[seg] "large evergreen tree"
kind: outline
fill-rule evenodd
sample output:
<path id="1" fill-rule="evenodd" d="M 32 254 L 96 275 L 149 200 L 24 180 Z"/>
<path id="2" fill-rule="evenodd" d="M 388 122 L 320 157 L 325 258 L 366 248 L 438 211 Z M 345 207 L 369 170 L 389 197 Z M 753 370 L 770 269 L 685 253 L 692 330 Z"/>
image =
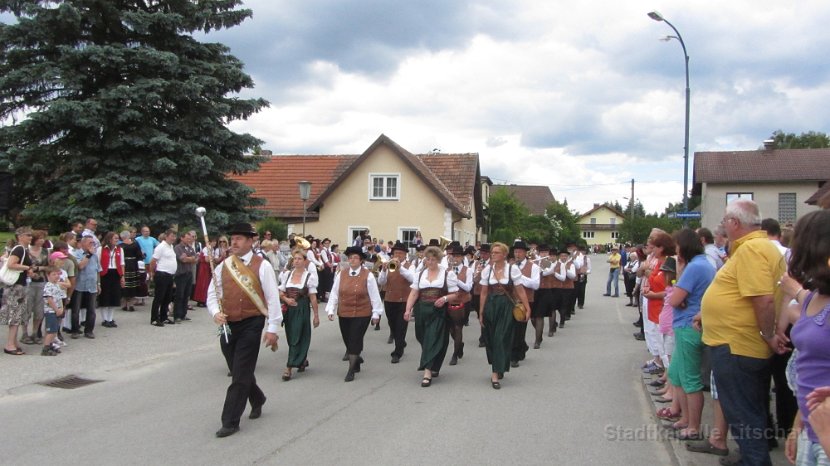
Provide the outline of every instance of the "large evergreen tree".
<path id="1" fill-rule="evenodd" d="M 257 169 L 262 159 L 243 156 L 260 142 L 251 135 L 231 132 L 226 126 L 230 121 L 247 118 L 268 103 L 261 99 L 241 99 L 237 93 L 254 85 L 240 61 L 223 44 L 198 42 L 191 34 L 236 26 L 251 15 L 251 10 L 237 9 L 240 0 L 108 0 L 26 1 L 0 0 L 0 12 L 13 14 L 17 21 L 0 25 L 0 159 L 0 171 L 5 169 L 14 175 L 16 207 L 28 223 L 64 226 L 68 220 L 95 216 L 104 225 L 148 223 L 155 226 L 195 222 L 194 210 L 199 204 L 207 207 L 210 224 L 220 225 L 257 216 L 257 201 L 246 186 L 226 179 L 225 175 Z"/>

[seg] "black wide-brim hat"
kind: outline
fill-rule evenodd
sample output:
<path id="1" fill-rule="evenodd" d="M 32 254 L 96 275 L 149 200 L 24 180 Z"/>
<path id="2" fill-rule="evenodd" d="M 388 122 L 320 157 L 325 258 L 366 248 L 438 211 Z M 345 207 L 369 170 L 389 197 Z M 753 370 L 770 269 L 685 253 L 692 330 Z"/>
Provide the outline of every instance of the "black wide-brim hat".
<path id="1" fill-rule="evenodd" d="M 455 255 L 464 255 L 465 253 L 464 249 L 461 245 L 461 244 L 456 242 L 455 244 L 451 245 L 450 250 L 450 254 Z"/>
<path id="2" fill-rule="evenodd" d="M 551 247 L 547 244 L 545 243 L 543 243 L 538 245 L 537 250 L 540 252 L 547 251 L 551 251 Z"/>
<path id="3" fill-rule="evenodd" d="M 366 257 L 364 253 L 363 252 L 362 247 L 356 246 L 351 246 L 347 247 L 344 253 L 345 253 L 346 257 L 349 257 L 354 254 L 360 255 L 361 259 L 365 259 Z"/>
<path id="4" fill-rule="evenodd" d="M 429 246 L 440 246 L 439 240 L 437 239 L 430 239 L 428 245 Z"/>
<path id="5" fill-rule="evenodd" d="M 489 253 L 491 250 L 491 246 L 489 243 L 485 243 L 480 246 L 480 252 L 485 252 Z"/>
<path id="6" fill-rule="evenodd" d="M 253 237 L 257 235 L 257 232 L 253 226 L 249 223 L 237 223 L 229 227 L 226 234 L 230 236 L 235 235 L 240 235 L 249 237 Z"/>
<path id="7" fill-rule="evenodd" d="M 393 251 L 397 250 L 405 252 L 408 252 L 408 248 L 402 243 L 400 241 L 396 241 L 396 243 L 392 246 L 391 250 Z"/>
<path id="8" fill-rule="evenodd" d="M 529 250 L 528 246 L 524 241 L 520 240 L 513 243 L 513 250 L 520 249 L 522 249 L 526 251 Z"/>

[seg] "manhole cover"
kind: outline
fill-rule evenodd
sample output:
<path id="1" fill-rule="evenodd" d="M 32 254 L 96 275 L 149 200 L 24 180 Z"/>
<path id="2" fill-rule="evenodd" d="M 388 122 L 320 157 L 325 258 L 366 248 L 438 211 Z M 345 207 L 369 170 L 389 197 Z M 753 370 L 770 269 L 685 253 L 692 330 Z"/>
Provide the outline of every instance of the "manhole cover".
<path id="1" fill-rule="evenodd" d="M 99 380 L 87 379 L 73 375 L 68 376 L 48 381 L 40 382 L 38 384 L 49 387 L 67 389 L 73 389 L 96 383 L 103 381 Z"/>

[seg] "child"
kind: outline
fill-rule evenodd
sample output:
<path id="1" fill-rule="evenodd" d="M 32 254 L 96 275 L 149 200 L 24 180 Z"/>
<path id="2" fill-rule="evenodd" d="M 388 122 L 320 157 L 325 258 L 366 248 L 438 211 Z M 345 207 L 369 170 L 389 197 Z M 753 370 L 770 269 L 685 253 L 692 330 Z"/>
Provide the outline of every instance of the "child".
<path id="1" fill-rule="evenodd" d="M 63 317 L 64 311 L 62 297 L 60 288 L 58 284 L 61 276 L 61 270 L 53 265 L 45 268 L 48 280 L 44 287 L 43 293 L 44 301 L 44 315 L 46 334 L 44 341 L 44 345 L 41 354 L 43 356 L 55 356 L 61 351 L 51 346 L 59 328 L 59 323 L 58 319 Z"/>
<path id="2" fill-rule="evenodd" d="M 49 261 L 50 265 L 59 269 L 60 271 L 60 278 L 57 284 L 60 289 L 63 308 L 66 309 L 68 302 L 67 290 L 71 285 L 68 278 L 68 274 L 63 265 L 68 256 L 62 252 L 56 251 L 49 254 Z M 61 330 L 61 327 L 71 328 L 71 322 L 68 322 L 65 314 L 64 319 L 59 319 L 59 328 L 53 346 L 59 348 L 67 345 L 64 340 Z"/>

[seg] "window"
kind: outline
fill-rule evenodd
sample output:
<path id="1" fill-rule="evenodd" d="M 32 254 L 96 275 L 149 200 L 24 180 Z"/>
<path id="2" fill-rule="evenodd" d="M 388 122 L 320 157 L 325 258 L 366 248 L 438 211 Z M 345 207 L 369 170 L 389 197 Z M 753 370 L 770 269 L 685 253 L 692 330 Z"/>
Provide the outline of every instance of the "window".
<path id="1" fill-rule="evenodd" d="M 620 235 L 618 231 L 612 231 L 611 234 L 611 238 L 614 239 L 619 239 Z M 614 219 L 613 219 L 611 220 L 616 220 Z"/>
<path id="2" fill-rule="evenodd" d="M 732 193 L 726 193 L 726 205 L 733 201 L 737 199 L 743 199 L 754 200 L 754 195 L 750 192 L 736 192 Z"/>
<path id="3" fill-rule="evenodd" d="M 590 239 L 594 238 L 594 231 L 583 231 L 582 233 L 582 237 L 585 239 Z"/>
<path id="4" fill-rule="evenodd" d="M 370 200 L 399 200 L 399 186 L 400 174 L 370 174 Z"/>
<path id="5" fill-rule="evenodd" d="M 617 221 L 616 217 L 612 217 L 611 219 L 610 217 L 610 225 L 616 225 L 616 219 Z"/>
<path id="6" fill-rule="evenodd" d="M 781 224 L 794 223 L 797 217 L 797 198 L 796 193 L 779 193 L 778 206 L 778 219 Z"/>
<path id="7" fill-rule="evenodd" d="M 415 247 L 414 243 L 416 234 L 419 228 L 413 227 L 399 227 L 399 238 L 402 243 L 408 248 L 413 248 Z"/>
<path id="8" fill-rule="evenodd" d="M 592 225 L 596 225 L 597 221 L 597 219 L 595 218 L 590 218 L 590 224 Z"/>

